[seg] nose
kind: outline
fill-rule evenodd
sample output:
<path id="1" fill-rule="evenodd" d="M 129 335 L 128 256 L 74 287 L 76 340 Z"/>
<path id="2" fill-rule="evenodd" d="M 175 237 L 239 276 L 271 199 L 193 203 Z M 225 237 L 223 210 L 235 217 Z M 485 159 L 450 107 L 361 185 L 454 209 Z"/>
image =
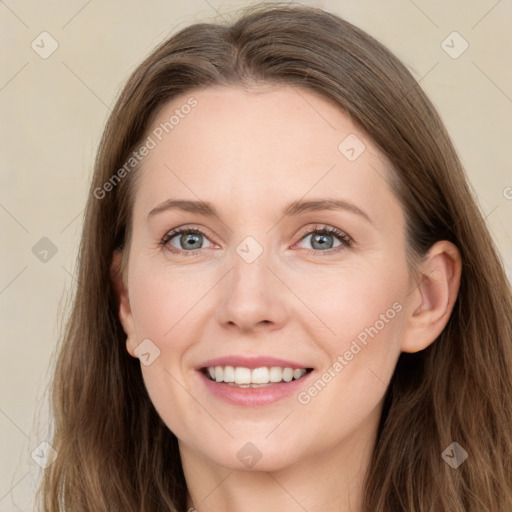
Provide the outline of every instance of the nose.
<path id="1" fill-rule="evenodd" d="M 289 315 L 289 299 L 286 287 L 278 277 L 276 271 L 269 266 L 265 251 L 255 260 L 250 263 L 237 253 L 234 253 L 232 271 L 222 280 L 221 289 L 221 296 L 216 312 L 217 321 L 224 326 L 245 333 L 249 333 L 263 329 L 268 330 L 276 330 L 281 328 L 285 323 Z"/>

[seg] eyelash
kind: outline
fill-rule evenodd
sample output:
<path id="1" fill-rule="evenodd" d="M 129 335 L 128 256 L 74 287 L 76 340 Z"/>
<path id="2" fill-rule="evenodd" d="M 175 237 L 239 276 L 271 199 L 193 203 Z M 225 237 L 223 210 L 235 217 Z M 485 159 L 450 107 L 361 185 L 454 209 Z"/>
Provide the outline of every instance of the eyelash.
<path id="1" fill-rule="evenodd" d="M 331 226 L 323 226 L 319 229 L 317 225 L 314 228 L 300 234 L 299 242 L 311 234 L 324 234 L 335 235 L 341 243 L 338 247 L 334 247 L 324 251 L 313 249 L 305 249 L 316 254 L 332 254 L 344 249 L 352 247 L 353 241 L 347 234 Z M 181 250 L 174 247 L 171 249 L 167 247 L 168 242 L 178 235 L 184 233 L 199 234 L 207 238 L 209 237 L 200 229 L 187 227 L 185 226 L 176 228 L 170 231 L 163 237 L 159 243 L 159 247 L 166 248 L 173 253 L 184 253 L 188 256 L 193 256 L 198 254 L 202 249 L 190 251 Z"/>

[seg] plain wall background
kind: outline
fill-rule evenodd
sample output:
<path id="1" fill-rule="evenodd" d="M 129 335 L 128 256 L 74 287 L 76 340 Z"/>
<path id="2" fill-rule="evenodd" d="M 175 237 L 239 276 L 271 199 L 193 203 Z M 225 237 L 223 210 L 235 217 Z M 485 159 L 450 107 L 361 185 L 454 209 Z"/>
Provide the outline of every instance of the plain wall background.
<path id="1" fill-rule="evenodd" d="M 84 208 L 97 145 L 111 105 L 131 72 L 158 43 L 185 25 L 200 21 L 220 21 L 246 2 L 210 0 L 148 1 L 6 1 L 0 2 L 0 44 L 3 52 L 0 64 L 0 234 L 0 301 L 1 323 L 0 396 L 0 512 L 33 510 L 32 497 L 42 470 L 30 456 L 39 443 L 50 440 L 46 388 L 55 356 L 53 352 L 74 286 L 75 263 Z M 334 0 L 298 2 L 322 7 L 347 19 L 384 43 L 409 67 L 438 109 L 452 137 L 478 197 L 479 203 L 506 263 L 509 279 L 512 274 L 512 175 L 509 152 L 512 143 L 511 2 L 507 0 Z M 452 58 L 440 45 L 455 30 L 470 46 L 457 58 Z M 58 44 L 57 50 L 44 60 L 31 46 L 34 40 L 40 53 L 51 49 L 49 36 L 37 37 L 46 30 Z M 51 246 L 41 238 L 49 238 L 57 251 L 48 253 L 44 262 L 35 253 Z M 463 40 L 451 37 L 444 43 L 453 46 L 452 54 L 462 49 Z"/>

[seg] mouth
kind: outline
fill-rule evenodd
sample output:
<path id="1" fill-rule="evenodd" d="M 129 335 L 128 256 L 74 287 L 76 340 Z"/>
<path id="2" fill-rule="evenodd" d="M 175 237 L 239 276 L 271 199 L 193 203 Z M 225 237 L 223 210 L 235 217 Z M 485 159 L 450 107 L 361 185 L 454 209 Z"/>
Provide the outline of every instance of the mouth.
<path id="1" fill-rule="evenodd" d="M 293 381 L 298 381 L 311 372 L 314 368 L 296 368 L 275 366 L 269 367 L 248 368 L 241 366 L 210 366 L 199 369 L 208 380 L 231 387 L 242 388 L 252 388 L 271 387 L 275 385 L 289 383 Z"/>

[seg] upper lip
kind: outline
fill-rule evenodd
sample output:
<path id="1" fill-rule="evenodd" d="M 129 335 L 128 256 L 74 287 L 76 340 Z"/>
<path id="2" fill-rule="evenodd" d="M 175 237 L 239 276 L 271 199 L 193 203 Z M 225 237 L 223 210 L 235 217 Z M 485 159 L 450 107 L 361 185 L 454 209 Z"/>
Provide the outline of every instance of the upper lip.
<path id="1" fill-rule="evenodd" d="M 311 368 L 310 366 L 294 361 L 287 360 L 268 356 L 260 356 L 252 357 L 232 355 L 233 356 L 228 356 L 211 359 L 204 362 L 197 366 L 196 369 L 200 370 L 208 367 L 223 366 L 244 367 L 252 369 L 262 367 L 277 367 L 297 369 L 306 369 Z"/>

